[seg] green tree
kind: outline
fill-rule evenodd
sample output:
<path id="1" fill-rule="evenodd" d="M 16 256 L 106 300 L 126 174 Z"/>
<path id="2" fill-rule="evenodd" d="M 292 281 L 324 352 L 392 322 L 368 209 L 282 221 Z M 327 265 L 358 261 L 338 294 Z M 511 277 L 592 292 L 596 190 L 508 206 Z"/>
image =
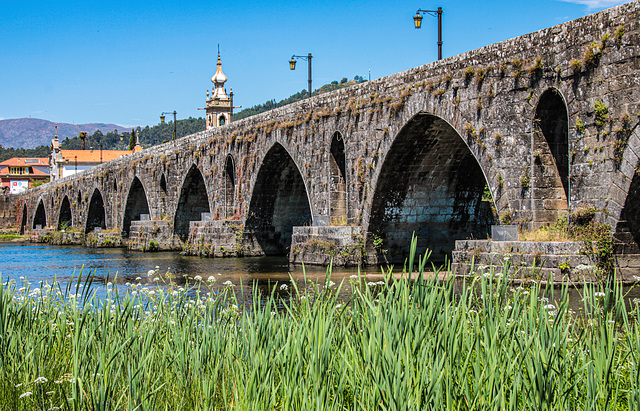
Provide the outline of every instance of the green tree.
<path id="1" fill-rule="evenodd" d="M 136 140 L 135 135 L 136 137 L 135 130 L 132 129 L 130 134 L 129 145 L 129 150 L 133 150 L 135 146 Z"/>

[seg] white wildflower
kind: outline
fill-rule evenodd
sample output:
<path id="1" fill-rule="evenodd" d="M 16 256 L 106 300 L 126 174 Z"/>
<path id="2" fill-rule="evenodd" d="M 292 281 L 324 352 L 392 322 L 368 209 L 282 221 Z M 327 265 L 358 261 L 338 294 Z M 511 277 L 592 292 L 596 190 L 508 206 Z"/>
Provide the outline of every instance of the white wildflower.
<path id="1" fill-rule="evenodd" d="M 147 273 L 148 276 L 153 276 L 155 273 L 155 271 L 153 270 L 149 270 Z"/>
<path id="2" fill-rule="evenodd" d="M 288 285 L 286 284 L 281 284 L 280 289 L 281 290 L 288 290 Z"/>
<path id="3" fill-rule="evenodd" d="M 235 285 L 232 281 L 228 280 L 224 282 L 223 285 L 231 287 L 234 287 Z"/>
<path id="4" fill-rule="evenodd" d="M 29 396 L 32 395 L 32 392 L 26 392 L 22 394 L 19 397 L 19 399 L 21 399 Z"/>
<path id="5" fill-rule="evenodd" d="M 196 275 L 194 278 L 195 281 L 202 281 L 202 277 L 200 275 Z"/>
<path id="6" fill-rule="evenodd" d="M 44 383 L 48 382 L 48 379 L 42 376 L 35 379 L 37 380 L 34 380 L 34 383 Z"/>

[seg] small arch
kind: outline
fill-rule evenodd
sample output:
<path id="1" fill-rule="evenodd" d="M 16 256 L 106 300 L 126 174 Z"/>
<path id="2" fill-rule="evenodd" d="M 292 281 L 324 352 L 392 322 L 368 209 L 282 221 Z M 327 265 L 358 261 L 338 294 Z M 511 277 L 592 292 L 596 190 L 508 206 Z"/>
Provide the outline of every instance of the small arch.
<path id="1" fill-rule="evenodd" d="M 164 194 L 167 194 L 167 185 L 166 180 L 164 172 L 161 176 L 160 183 L 160 187 Z"/>
<path id="2" fill-rule="evenodd" d="M 40 226 L 40 228 L 45 228 L 47 224 L 47 221 L 46 212 L 43 200 L 41 199 L 39 202 L 34 216 L 32 229 L 33 228 L 34 230 L 38 226 Z"/>
<path id="3" fill-rule="evenodd" d="M 224 210 L 225 218 L 230 218 L 234 216 L 235 196 L 236 179 L 235 176 L 235 162 L 232 156 L 229 154 L 226 158 L 224 170 L 224 185 L 223 192 Z"/>
<path id="4" fill-rule="evenodd" d="M 184 241 L 188 237 L 191 221 L 201 221 L 202 217 L 202 213 L 210 213 L 210 209 L 206 186 L 201 171 L 194 165 L 192 165 L 183 182 L 174 219 L 174 232 Z"/>
<path id="5" fill-rule="evenodd" d="M 70 228 L 72 225 L 72 215 L 70 203 L 68 197 L 65 195 L 61 203 L 58 221 L 57 229 L 60 230 Z"/>
<path id="6" fill-rule="evenodd" d="M 226 124 L 226 117 L 224 115 L 220 115 L 219 120 L 219 125 L 222 126 Z"/>
<path id="7" fill-rule="evenodd" d="M 133 180 L 128 194 L 123 218 L 122 233 L 122 237 L 128 237 L 132 221 L 139 221 L 142 214 L 149 214 L 149 208 L 146 194 L 143 186 L 137 175 Z"/>
<path id="8" fill-rule="evenodd" d="M 113 188 L 114 192 L 117 192 L 118 188 L 117 185 L 117 181 L 118 180 L 114 179 L 113 184 Z"/>
<path id="9" fill-rule="evenodd" d="M 331 224 L 346 222 L 347 216 L 347 195 L 346 172 L 346 162 L 344 140 L 340 132 L 336 132 L 333 136 L 330 149 L 329 170 L 330 182 L 329 180 L 330 200 L 330 218 Z"/>
<path id="10" fill-rule="evenodd" d="M 51 200 L 51 209 L 54 209 L 55 205 L 54 198 L 52 195 Z"/>
<path id="11" fill-rule="evenodd" d="M 556 88 L 549 88 L 541 96 L 536 107 L 534 122 L 534 143 L 533 151 L 534 159 L 534 199 L 553 200 L 564 200 L 564 204 L 558 208 L 565 211 L 568 207 L 567 202 L 570 197 L 569 166 L 570 162 L 569 155 L 568 110 L 562 94 Z M 554 222 L 558 215 L 554 215 L 544 219 Z M 543 135 L 544 139 L 535 138 L 539 135 Z"/>
<path id="12" fill-rule="evenodd" d="M 28 215 L 26 203 L 23 207 L 21 224 L 20 229 L 20 233 L 22 236 L 25 232 L 25 231 L 27 224 Z"/>
<path id="13" fill-rule="evenodd" d="M 77 204 L 79 207 L 82 201 L 82 197 L 81 192 L 79 189 L 77 196 Z"/>
<path id="14" fill-rule="evenodd" d="M 248 217 L 245 226 L 249 235 L 253 236 L 265 255 L 286 255 L 290 249 L 293 227 L 308 225 L 312 222 L 312 213 L 306 188 L 301 174 L 297 166 L 285 148 L 276 142 L 265 156 L 256 178 L 250 203 Z"/>
<path id="15" fill-rule="evenodd" d="M 96 188 L 93 193 L 89 204 L 86 225 L 85 232 L 88 233 L 92 231 L 96 228 L 106 229 L 106 214 L 102 195 L 98 189 Z"/>

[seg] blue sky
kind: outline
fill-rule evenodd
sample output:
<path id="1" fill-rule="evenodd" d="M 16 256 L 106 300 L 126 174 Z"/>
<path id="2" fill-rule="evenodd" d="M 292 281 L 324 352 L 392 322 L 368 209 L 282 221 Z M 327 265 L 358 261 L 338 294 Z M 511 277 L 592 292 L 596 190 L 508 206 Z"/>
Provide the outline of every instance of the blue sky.
<path id="1" fill-rule="evenodd" d="M 246 108 L 272 99 L 280 100 L 307 87 L 306 63 L 302 60 L 295 72 L 287 69 L 291 54 L 313 54 L 314 88 L 334 80 L 359 75 L 376 79 L 436 60 L 436 18 L 425 16 L 422 30 L 414 30 L 412 17 L 418 8 L 429 9 L 443 8 L 443 55 L 447 57 L 574 19 L 627 1 L 605 0 L 469 1 L 443 0 L 436 2 L 422 0 L 321 2 L 304 0 L 259 2 L 239 1 L 62 1 L 35 1 L 6 2 L 0 10 L 0 86 L 0 119 L 31 117 L 69 123 L 105 122 L 129 126 L 158 124 L 161 111 L 178 111 L 178 118 L 202 116 L 206 89 L 212 86 L 210 80 L 215 71 L 218 43 L 221 50 L 224 71 L 235 94 L 235 104 Z"/>

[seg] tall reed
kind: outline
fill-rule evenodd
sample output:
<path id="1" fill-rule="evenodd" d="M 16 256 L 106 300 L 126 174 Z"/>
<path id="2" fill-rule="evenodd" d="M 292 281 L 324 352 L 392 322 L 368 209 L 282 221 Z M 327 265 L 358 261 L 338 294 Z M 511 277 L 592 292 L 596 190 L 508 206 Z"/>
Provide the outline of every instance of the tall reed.
<path id="1" fill-rule="evenodd" d="M 583 293 L 583 308 L 577 314 L 569 310 L 567 288 L 551 290 L 534 283 L 526 287 L 514 287 L 502 272 L 469 277 L 462 283 L 423 276 L 427 257 L 415 260 L 414 242 L 405 277 L 397 279 L 387 270 L 383 283 L 366 283 L 364 278 L 352 278 L 352 284 L 332 284 L 330 274 L 320 285 L 301 280 L 290 283 L 287 298 L 282 298 L 279 283 L 270 295 L 262 295 L 254 287 L 252 304 L 246 305 L 237 297 L 243 293 L 232 286 L 213 294 L 200 281 L 185 289 L 174 286 L 133 286 L 124 293 L 111 286 L 105 297 L 98 299 L 91 291 L 91 275 L 64 288 L 55 283 L 34 288 L 9 282 L 0 284 L 0 409 L 23 410 L 145 410 L 168 409 L 193 410 L 402 410 L 413 409 L 492 410 L 569 410 L 640 409 L 640 333 L 637 320 L 638 304 L 626 308 L 621 287 L 585 286 Z M 340 287 L 353 287 L 346 301 Z M 407 278 L 414 265 L 418 275 L 415 281 Z"/>

